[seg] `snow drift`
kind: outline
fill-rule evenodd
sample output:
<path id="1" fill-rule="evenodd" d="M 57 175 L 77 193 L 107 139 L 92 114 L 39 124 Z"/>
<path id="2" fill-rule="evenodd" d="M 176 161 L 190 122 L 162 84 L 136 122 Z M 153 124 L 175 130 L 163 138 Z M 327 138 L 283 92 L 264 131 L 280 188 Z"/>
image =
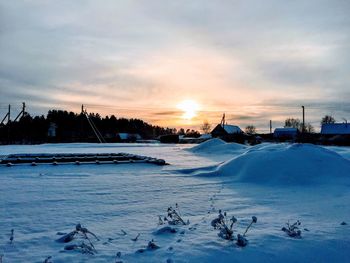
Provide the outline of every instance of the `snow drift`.
<path id="1" fill-rule="evenodd" d="M 218 154 L 226 154 L 234 151 L 238 151 L 246 148 L 246 146 L 241 144 L 235 143 L 227 143 L 221 139 L 215 138 L 206 141 L 189 149 L 189 151 L 196 153 L 211 154 L 211 153 Z"/>
<path id="2" fill-rule="evenodd" d="M 278 184 L 295 184 L 300 185 L 304 184 L 344 182 L 349 183 L 350 179 L 349 173 L 350 169 L 350 161 L 342 157 L 338 154 L 334 152 L 318 146 L 306 144 L 294 144 L 292 145 L 281 144 L 277 145 L 265 145 L 254 147 L 242 154 L 217 166 L 216 168 L 210 167 L 206 170 L 202 169 L 195 174 L 205 176 L 231 176 L 238 181 L 255 183 Z"/>
<path id="3" fill-rule="evenodd" d="M 52 256 L 51 262 L 76 262 L 99 263 L 122 261 L 127 262 L 233 262 L 348 262 L 350 255 L 349 201 L 350 197 L 350 184 L 320 185 L 309 187 L 280 187 L 276 185 L 237 183 L 233 180 L 235 174 L 228 173 L 228 177 L 211 179 L 174 173 L 180 169 L 215 164 L 211 169 L 196 169 L 197 174 L 218 169 L 218 161 L 227 160 L 237 157 L 246 163 L 239 165 L 250 167 L 249 158 L 258 159 L 274 155 L 282 157 L 286 153 L 301 158 L 309 158 L 305 152 L 310 151 L 311 158 L 320 158 L 325 164 L 314 161 L 317 165 L 315 174 L 327 164 L 331 165 L 332 174 L 326 174 L 332 181 L 344 167 L 338 156 L 321 148 L 307 145 L 299 147 L 282 144 L 262 144 L 220 156 L 220 151 L 205 155 L 182 151 L 189 145 L 90 144 L 14 145 L 0 146 L 0 155 L 16 153 L 61 153 L 74 152 L 115 153 L 126 152 L 166 159 L 171 165 L 166 169 L 156 166 L 138 165 L 37 165 L 0 166 L 0 206 L 1 210 L 0 231 L 0 258 L 3 254 L 3 262 L 43 262 L 48 256 Z M 233 242 L 222 240 L 210 225 L 211 221 L 217 217 L 219 208 L 237 217 L 240 223 L 235 233 L 242 233 L 250 222 L 249 217 L 254 214 L 259 220 L 247 238 L 250 244 L 244 249 L 236 247 Z M 62 251 L 65 245 L 55 242 L 61 231 L 68 233 L 79 222 L 96 234 L 101 241 L 93 241 L 97 252 L 94 256 L 73 251 Z M 166 208 L 175 203 L 179 204 L 183 216 L 191 222 L 190 226 L 176 227 L 177 233 L 172 233 L 172 229 L 162 229 L 156 225 L 159 215 L 166 213 Z M 299 219 L 307 230 L 303 231 L 301 240 L 291 240 L 281 229 L 287 221 Z M 153 238 L 160 249 L 139 254 L 135 252 L 143 249 Z M 349 157 L 350 148 L 333 147 L 334 151 Z M 256 175 L 268 168 L 264 161 Z M 14 242 L 9 244 L 11 229 L 14 229 Z M 292 159 L 284 158 L 290 166 Z M 132 241 L 139 233 L 139 241 Z M 80 237 L 74 243 L 80 245 Z M 344 221 L 349 225 L 340 225 Z M 249 171 L 242 171 L 242 176 Z"/>

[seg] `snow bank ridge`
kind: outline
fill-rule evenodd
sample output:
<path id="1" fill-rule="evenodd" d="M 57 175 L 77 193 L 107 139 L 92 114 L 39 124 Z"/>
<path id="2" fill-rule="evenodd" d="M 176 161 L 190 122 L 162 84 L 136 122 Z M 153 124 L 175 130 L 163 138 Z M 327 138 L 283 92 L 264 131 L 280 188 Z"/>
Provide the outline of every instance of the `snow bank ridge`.
<path id="1" fill-rule="evenodd" d="M 229 176 L 234 177 L 237 181 L 264 184 L 294 184 L 301 185 L 306 184 L 329 183 L 350 183 L 350 178 L 349 174 L 350 168 L 350 161 L 342 157 L 338 154 L 322 147 L 309 144 L 295 144 L 291 145 L 283 144 L 268 145 L 252 147 L 244 153 L 219 165 L 215 168 L 202 169 L 195 174 L 201 176 Z"/>
<path id="2" fill-rule="evenodd" d="M 189 151 L 196 153 L 211 154 L 211 153 L 216 154 L 223 154 L 244 149 L 246 148 L 246 146 L 241 144 L 235 143 L 227 143 L 221 139 L 215 138 L 206 141 L 189 149 Z"/>

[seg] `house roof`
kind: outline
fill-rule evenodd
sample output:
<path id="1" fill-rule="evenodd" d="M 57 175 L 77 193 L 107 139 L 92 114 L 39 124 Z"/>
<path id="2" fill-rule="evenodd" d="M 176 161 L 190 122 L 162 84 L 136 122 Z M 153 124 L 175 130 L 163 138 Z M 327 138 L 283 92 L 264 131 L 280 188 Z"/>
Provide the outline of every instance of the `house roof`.
<path id="1" fill-rule="evenodd" d="M 225 124 L 226 125 L 218 124 L 217 125 L 212 131 L 211 134 L 219 134 L 223 135 L 234 134 L 239 134 L 243 133 L 241 129 L 238 126 Z"/>
<path id="2" fill-rule="evenodd" d="M 225 124 L 223 127 L 225 131 L 229 134 L 240 133 L 242 133 L 242 131 L 238 126 L 234 125 L 229 125 Z"/>
<path id="3" fill-rule="evenodd" d="M 330 134 L 334 135 L 339 134 L 350 134 L 350 124 L 346 123 L 331 123 L 327 124 L 322 124 L 321 130 L 321 134 Z"/>
<path id="4" fill-rule="evenodd" d="M 299 131 L 298 130 L 297 128 L 276 128 L 274 131 L 274 133 L 279 134 L 295 134 Z"/>

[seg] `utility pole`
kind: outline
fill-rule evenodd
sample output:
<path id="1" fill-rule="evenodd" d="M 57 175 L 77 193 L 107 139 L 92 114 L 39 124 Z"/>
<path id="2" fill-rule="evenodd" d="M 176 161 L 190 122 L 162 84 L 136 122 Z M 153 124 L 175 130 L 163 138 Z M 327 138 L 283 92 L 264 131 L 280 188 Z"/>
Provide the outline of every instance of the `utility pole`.
<path id="1" fill-rule="evenodd" d="M 222 120 L 221 119 L 221 124 L 222 128 L 224 128 L 225 122 L 225 113 L 223 113 Z"/>
<path id="2" fill-rule="evenodd" d="M 302 115 L 303 119 L 302 124 L 302 131 L 304 134 L 305 130 L 305 108 L 306 107 L 302 106 Z"/>
<path id="3" fill-rule="evenodd" d="M 11 105 L 9 105 L 8 108 L 8 112 L 7 113 L 0 123 L 0 125 L 1 123 L 2 125 L 7 118 L 7 123 L 11 122 L 10 121 L 10 117 Z"/>
<path id="4" fill-rule="evenodd" d="M 83 136 L 84 138 L 83 134 L 84 134 L 83 130 L 84 132 L 83 125 L 83 120 L 84 110 L 84 106 L 82 103 L 81 107 L 80 122 L 80 141 L 83 141 Z"/>
<path id="5" fill-rule="evenodd" d="M 10 120 L 11 110 L 11 106 L 9 103 L 8 110 L 8 119 L 7 123 L 8 131 L 8 144 L 10 144 L 10 135 L 11 133 L 10 128 L 11 130 L 10 125 Z"/>
<path id="6" fill-rule="evenodd" d="M 25 102 L 22 102 L 22 118 L 25 114 L 26 105 Z"/>
<path id="7" fill-rule="evenodd" d="M 270 120 L 270 134 L 272 134 L 272 120 Z"/>
<path id="8" fill-rule="evenodd" d="M 10 121 L 11 107 L 10 103 L 8 106 L 8 118 L 6 119 L 8 119 L 7 123 L 11 122 Z"/>
<path id="9" fill-rule="evenodd" d="M 14 122 L 18 120 L 17 119 L 21 116 L 24 117 L 25 113 L 25 110 L 26 106 L 24 101 L 22 104 L 22 110 L 17 116 L 14 121 Z"/>

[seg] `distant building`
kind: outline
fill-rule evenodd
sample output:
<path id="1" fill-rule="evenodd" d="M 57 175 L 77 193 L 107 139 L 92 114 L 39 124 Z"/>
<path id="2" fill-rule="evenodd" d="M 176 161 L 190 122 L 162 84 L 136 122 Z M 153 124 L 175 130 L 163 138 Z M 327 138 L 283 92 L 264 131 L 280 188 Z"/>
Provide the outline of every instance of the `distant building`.
<path id="1" fill-rule="evenodd" d="M 346 123 L 330 123 L 326 124 L 322 124 L 321 130 L 321 134 L 324 135 L 350 135 L 350 124 Z"/>
<path id="2" fill-rule="evenodd" d="M 211 134 L 213 137 L 217 137 L 231 135 L 243 134 L 243 132 L 240 128 L 239 126 L 234 125 L 222 124 L 223 123 L 219 124 L 212 130 Z"/>
<path id="3" fill-rule="evenodd" d="M 184 135 L 180 135 L 179 138 L 179 143 L 199 143 L 203 142 L 212 138 L 212 135 L 210 134 L 203 134 L 199 137 L 185 137 Z"/>
<path id="4" fill-rule="evenodd" d="M 168 134 L 166 135 L 161 135 L 159 138 L 160 142 L 163 143 L 179 143 L 180 139 L 180 136 L 177 134 Z"/>
<path id="5" fill-rule="evenodd" d="M 219 124 L 212 130 L 211 134 L 213 138 L 218 137 L 228 142 L 231 142 L 244 143 L 244 132 L 238 126 L 234 125 L 230 125 L 226 123 L 225 118 L 225 113 L 224 113 L 221 120 L 220 124 Z"/>
<path id="6" fill-rule="evenodd" d="M 274 138 L 279 139 L 295 139 L 297 136 L 299 132 L 297 128 L 276 128 L 274 131 L 273 136 Z"/>
<path id="7" fill-rule="evenodd" d="M 138 140 L 142 140 L 142 138 L 139 134 L 135 133 L 117 133 L 117 139 L 118 137 L 119 141 L 124 142 L 136 142 Z"/>
<path id="8" fill-rule="evenodd" d="M 48 132 L 48 137 L 56 137 L 56 135 L 57 125 L 55 123 L 51 122 L 49 125 Z"/>

